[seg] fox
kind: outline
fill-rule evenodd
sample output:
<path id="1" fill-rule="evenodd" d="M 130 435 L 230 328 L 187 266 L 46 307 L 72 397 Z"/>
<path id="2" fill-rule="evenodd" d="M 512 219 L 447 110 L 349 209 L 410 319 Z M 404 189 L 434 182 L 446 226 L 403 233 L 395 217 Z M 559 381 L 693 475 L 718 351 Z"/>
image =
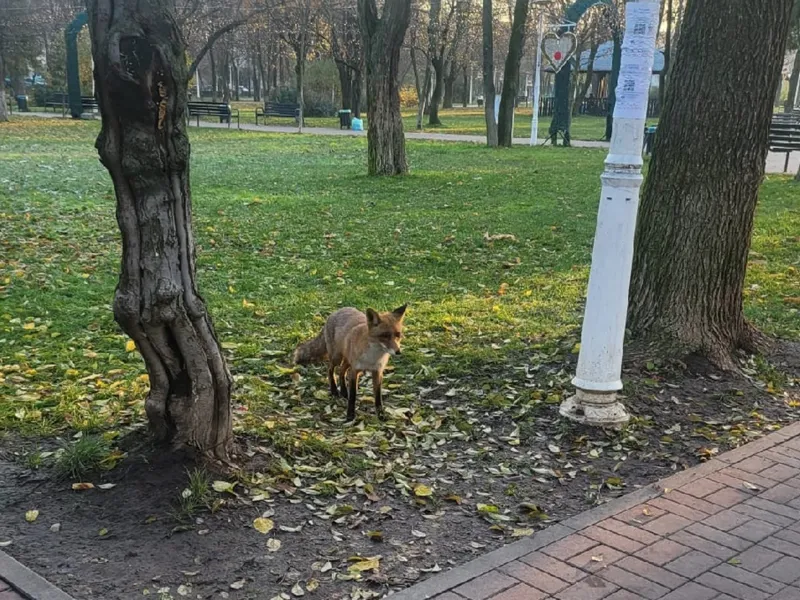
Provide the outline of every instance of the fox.
<path id="1" fill-rule="evenodd" d="M 365 313 L 353 307 L 345 307 L 331 314 L 319 334 L 314 338 L 298 345 L 293 354 L 293 364 L 300 365 L 328 361 L 328 378 L 331 396 L 348 398 L 346 424 L 355 420 L 356 399 L 359 379 L 363 372 L 371 372 L 375 409 L 378 419 L 385 420 L 382 399 L 382 389 L 383 373 L 390 356 L 401 356 L 401 340 L 403 336 L 403 322 L 407 308 L 406 304 L 389 312 L 379 313 L 369 307 Z M 338 384 L 335 375 L 335 367 L 339 367 Z"/>

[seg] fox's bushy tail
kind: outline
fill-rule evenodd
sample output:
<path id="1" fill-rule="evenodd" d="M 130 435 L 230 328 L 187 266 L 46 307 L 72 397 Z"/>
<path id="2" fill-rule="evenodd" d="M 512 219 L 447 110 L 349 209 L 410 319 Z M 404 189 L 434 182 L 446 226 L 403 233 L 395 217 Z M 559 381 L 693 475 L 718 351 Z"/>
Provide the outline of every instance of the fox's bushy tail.
<path id="1" fill-rule="evenodd" d="M 298 345 L 293 354 L 293 363 L 301 365 L 324 361 L 327 356 L 327 349 L 323 329 L 316 337 Z"/>

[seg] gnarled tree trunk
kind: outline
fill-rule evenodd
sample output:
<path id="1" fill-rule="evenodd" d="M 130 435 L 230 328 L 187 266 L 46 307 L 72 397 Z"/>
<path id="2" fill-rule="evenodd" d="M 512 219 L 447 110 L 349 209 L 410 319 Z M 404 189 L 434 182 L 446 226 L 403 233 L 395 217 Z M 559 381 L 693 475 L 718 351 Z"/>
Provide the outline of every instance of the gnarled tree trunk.
<path id="1" fill-rule="evenodd" d="M 227 459 L 232 441 L 230 397 L 232 381 L 204 301 L 197 292 L 189 178 L 190 147 L 186 132 L 187 73 L 184 42 L 174 19 L 174 0 L 92 0 L 88 2 L 97 94 L 103 123 L 96 144 L 101 161 L 110 173 L 117 200 L 117 218 L 122 236 L 121 273 L 114 300 L 114 315 L 121 328 L 134 340 L 145 362 L 150 381 L 150 392 L 144 404 L 152 430 L 159 439 L 187 443 L 216 458 Z"/>
<path id="2" fill-rule="evenodd" d="M 408 172 L 400 103 L 398 74 L 401 47 L 410 21 L 411 0 L 388 0 L 384 3 L 382 16 L 378 18 L 378 11 L 375 0 L 358 0 L 359 20 L 363 41 L 365 57 L 367 86 L 368 154 L 368 172 L 372 175 L 400 175 Z"/>
<path id="3" fill-rule="evenodd" d="M 520 66 L 523 50 L 525 29 L 528 13 L 528 0 L 516 0 L 508 52 L 505 65 L 503 87 L 499 109 L 498 128 L 498 142 L 500 146 L 512 147 L 514 112 L 516 101 Z"/>
<path id="4" fill-rule="evenodd" d="M 3 61 L 2 52 L 0 52 L 0 122 L 4 122 L 8 121 L 8 108 L 6 104 L 5 77 L 5 70 Z"/>
<path id="5" fill-rule="evenodd" d="M 793 111 L 797 103 L 798 88 L 798 84 L 800 81 L 800 49 L 798 49 L 795 54 L 792 71 L 790 76 L 789 89 L 787 98 L 784 104 L 784 112 L 789 113 Z"/>
<path id="6" fill-rule="evenodd" d="M 428 125 L 441 125 L 441 121 L 439 117 L 439 109 L 443 98 L 444 88 L 444 59 L 440 56 L 434 56 L 431 61 L 431 65 L 433 69 L 433 77 L 434 83 L 430 103 L 429 118 Z"/>
<path id="7" fill-rule="evenodd" d="M 649 172 L 643 189 L 630 294 L 629 324 L 636 342 L 675 355 L 699 354 L 726 369 L 734 368 L 737 349 L 755 350 L 761 337 L 744 321 L 742 292 L 759 188 L 764 174 L 768 134 L 776 86 L 779 80 L 793 0 L 727 0 L 723 4 L 710 0 L 689 0 L 680 41 L 671 72 Z M 736 93 L 720 94 L 730 83 L 730 73 L 736 72 Z"/>
<path id="8" fill-rule="evenodd" d="M 484 110 L 487 134 L 487 146 L 492 147 L 498 147 L 498 130 L 494 112 L 495 97 L 494 70 L 493 27 L 493 5 L 492 0 L 483 0 L 482 7 L 483 69 Z"/>

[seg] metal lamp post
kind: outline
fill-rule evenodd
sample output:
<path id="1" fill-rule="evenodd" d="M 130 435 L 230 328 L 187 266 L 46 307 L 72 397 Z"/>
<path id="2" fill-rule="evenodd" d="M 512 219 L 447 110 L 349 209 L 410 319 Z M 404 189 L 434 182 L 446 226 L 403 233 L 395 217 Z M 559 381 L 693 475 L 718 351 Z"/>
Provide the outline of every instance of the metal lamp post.
<path id="1" fill-rule="evenodd" d="M 617 426 L 628 422 L 629 416 L 624 406 L 617 398 L 617 392 L 622 389 L 621 371 L 634 238 L 641 183 L 642 152 L 646 114 L 660 7 L 659 0 L 641 0 L 626 4 L 626 21 L 620 74 L 616 92 L 613 133 L 610 150 L 601 179 L 602 185 L 577 370 L 572 382 L 577 389 L 577 393 L 562 403 L 559 413 L 573 420 L 596 426 Z"/>

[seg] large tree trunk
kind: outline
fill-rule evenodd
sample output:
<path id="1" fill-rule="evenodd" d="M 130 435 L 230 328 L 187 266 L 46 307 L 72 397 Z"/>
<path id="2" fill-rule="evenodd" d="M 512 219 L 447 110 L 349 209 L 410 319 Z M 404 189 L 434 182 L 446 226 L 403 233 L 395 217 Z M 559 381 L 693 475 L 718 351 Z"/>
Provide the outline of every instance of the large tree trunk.
<path id="1" fill-rule="evenodd" d="M 375 0 L 358 0 L 359 21 L 363 39 L 366 69 L 367 88 L 368 152 L 368 172 L 372 175 L 391 175 L 406 174 L 408 170 L 400 104 L 398 73 L 401 47 L 409 24 L 411 11 L 411 0 L 385 0 L 382 15 L 379 19 Z"/>
<path id="2" fill-rule="evenodd" d="M 595 59 L 599 48 L 599 42 L 593 40 L 591 44 L 587 68 L 583 82 L 579 89 L 574 102 L 572 112 L 572 116 L 577 116 L 583 103 L 587 96 L 588 90 L 592 83 L 594 72 L 593 68 Z M 578 72 L 580 71 L 579 66 L 574 70 Z"/>
<path id="3" fill-rule="evenodd" d="M 622 32 L 615 27 L 612 31 L 612 70 L 609 77 L 608 86 L 608 97 L 605 135 L 604 139 L 610 142 L 613 132 L 613 116 L 616 100 L 616 92 L 621 64 L 622 42 Z"/>
<path id="4" fill-rule="evenodd" d="M 505 64 L 503 87 L 499 111 L 498 128 L 498 144 L 501 146 L 512 147 L 514 111 L 517 96 L 520 65 L 523 49 L 525 29 L 528 13 L 528 0 L 516 0 L 508 52 Z"/>
<path id="5" fill-rule="evenodd" d="M 209 51 L 211 75 L 211 84 L 212 102 L 216 103 L 218 98 L 217 94 L 218 86 L 218 77 L 216 67 L 215 54 L 213 50 Z"/>
<path id="6" fill-rule="evenodd" d="M 447 61 L 445 69 L 444 86 L 444 92 L 442 104 L 442 109 L 453 109 L 454 88 L 457 75 L 457 68 L 453 65 L 452 61 Z"/>
<path id="7" fill-rule="evenodd" d="M 232 73 L 233 85 L 234 89 L 233 92 L 233 96 L 235 101 L 240 101 L 240 91 L 239 93 L 240 85 L 240 70 L 234 59 L 232 62 Z"/>
<path id="8" fill-rule="evenodd" d="M 784 112 L 789 113 L 793 111 L 796 105 L 798 89 L 798 83 L 800 80 L 800 48 L 795 52 L 795 57 L 791 74 L 787 99 L 784 105 Z"/>
<path id="9" fill-rule="evenodd" d="M 468 66 L 465 65 L 463 68 L 463 83 L 462 104 L 463 108 L 467 108 L 469 103 L 471 100 L 470 95 L 470 91 L 471 79 L 468 73 Z"/>
<path id="10" fill-rule="evenodd" d="M 352 109 L 352 82 L 350 70 L 346 63 L 341 60 L 335 60 L 335 63 L 339 77 L 341 93 L 341 109 Z"/>
<path id="11" fill-rule="evenodd" d="M 5 71 L 2 53 L 0 51 L 0 122 L 8 122 L 8 108 L 6 104 L 5 77 Z"/>
<path id="12" fill-rule="evenodd" d="M 444 62 L 441 56 L 435 57 L 431 60 L 431 65 L 433 69 L 433 74 L 434 84 L 430 102 L 429 120 L 428 125 L 441 125 L 441 121 L 439 117 L 439 108 L 442 100 L 444 89 Z"/>
<path id="13" fill-rule="evenodd" d="M 484 108 L 487 136 L 487 146 L 492 147 L 498 147 L 498 131 L 494 113 L 495 95 L 495 84 L 493 36 L 493 7 L 492 0 L 483 0 L 482 7 L 483 66 L 483 78 Z"/>
<path id="14" fill-rule="evenodd" d="M 353 76 L 351 84 L 351 107 L 352 113 L 355 118 L 361 118 L 362 90 L 363 77 L 362 70 L 358 70 L 353 72 Z"/>
<path id="15" fill-rule="evenodd" d="M 255 102 L 260 102 L 262 98 L 261 94 L 262 80 L 261 78 L 262 70 L 258 68 L 258 58 L 254 57 L 251 60 L 251 68 L 252 80 L 251 93 Z"/>
<path id="16" fill-rule="evenodd" d="M 734 369 L 736 349 L 755 350 L 760 336 L 744 321 L 742 292 L 759 188 L 764 174 L 768 135 L 775 89 L 780 78 L 791 8 L 794 0 L 727 0 L 723 4 L 712 0 L 689 0 L 680 43 L 675 59 L 647 179 L 643 189 L 630 294 L 630 325 L 635 341 L 667 354 L 704 356 L 721 368 Z M 720 94 L 730 83 L 730 74 L 736 72 L 736 94 Z"/>
<path id="17" fill-rule="evenodd" d="M 232 381 L 204 301 L 197 293 L 189 175 L 190 147 L 186 131 L 187 72 L 185 47 L 174 17 L 174 0 L 88 0 L 97 93 L 103 123 L 96 145 L 102 162 L 111 175 L 117 202 L 117 218 L 122 236 L 121 273 L 114 300 L 114 317 L 122 329 L 135 341 L 149 374 L 150 390 L 144 407 L 156 438 L 189 444 L 209 455 L 226 460 L 233 441 L 230 400 Z"/>

